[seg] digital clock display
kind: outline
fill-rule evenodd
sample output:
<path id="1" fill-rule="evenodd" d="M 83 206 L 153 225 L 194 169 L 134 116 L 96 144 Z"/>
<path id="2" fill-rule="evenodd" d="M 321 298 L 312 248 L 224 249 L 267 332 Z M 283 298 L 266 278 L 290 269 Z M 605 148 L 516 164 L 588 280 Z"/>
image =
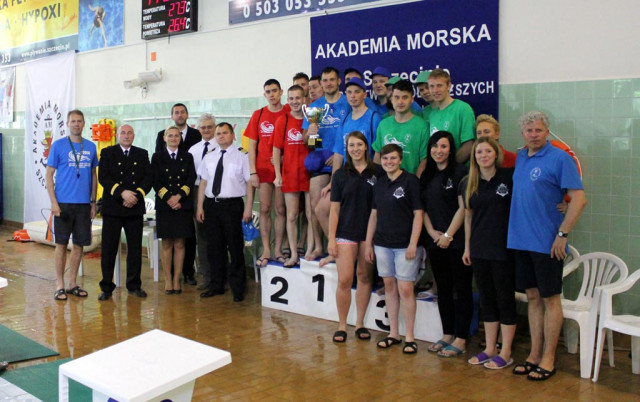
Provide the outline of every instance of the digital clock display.
<path id="1" fill-rule="evenodd" d="M 198 24 L 197 19 L 197 0 L 142 0 L 142 28 L 141 33 L 142 39 L 151 39 L 197 31 Z"/>

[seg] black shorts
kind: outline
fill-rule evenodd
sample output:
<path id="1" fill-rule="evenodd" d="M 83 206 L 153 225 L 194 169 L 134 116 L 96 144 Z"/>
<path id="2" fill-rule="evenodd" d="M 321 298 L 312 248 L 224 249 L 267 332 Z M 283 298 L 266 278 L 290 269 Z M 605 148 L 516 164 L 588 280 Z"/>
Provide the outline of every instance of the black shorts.
<path id="1" fill-rule="evenodd" d="M 83 204 L 60 203 L 61 216 L 54 218 L 54 222 L 52 230 L 56 244 L 67 245 L 72 234 L 73 237 L 73 244 L 81 246 L 89 246 L 92 240 L 91 225 L 91 204 Z"/>
<path id="2" fill-rule="evenodd" d="M 531 288 L 537 288 L 541 297 L 546 298 L 562 293 L 562 285 L 564 261 L 551 258 L 549 254 L 545 254 L 529 251 L 515 250 L 515 256 L 516 290 L 522 292 Z"/>

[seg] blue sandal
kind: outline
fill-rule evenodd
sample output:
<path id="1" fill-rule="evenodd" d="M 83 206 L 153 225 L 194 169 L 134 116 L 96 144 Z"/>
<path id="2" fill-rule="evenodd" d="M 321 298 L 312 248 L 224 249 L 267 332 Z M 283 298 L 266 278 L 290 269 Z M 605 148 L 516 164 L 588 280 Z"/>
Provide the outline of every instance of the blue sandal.
<path id="1" fill-rule="evenodd" d="M 442 340 L 438 340 L 438 341 L 432 344 L 428 349 L 429 352 L 433 352 L 434 353 L 439 352 L 443 349 L 450 345 L 450 344 Z"/>
<path id="2" fill-rule="evenodd" d="M 456 357 L 462 354 L 466 353 L 466 350 L 462 350 L 452 345 L 449 345 L 444 348 L 438 352 L 438 357 L 451 358 Z M 446 353 L 446 352 L 450 352 L 451 353 Z"/>

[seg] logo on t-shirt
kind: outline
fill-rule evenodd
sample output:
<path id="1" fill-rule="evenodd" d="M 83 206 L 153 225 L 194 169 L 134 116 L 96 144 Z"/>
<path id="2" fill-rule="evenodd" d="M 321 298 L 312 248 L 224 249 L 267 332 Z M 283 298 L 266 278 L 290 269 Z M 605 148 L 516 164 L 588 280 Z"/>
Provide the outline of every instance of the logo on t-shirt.
<path id="1" fill-rule="evenodd" d="M 376 184 L 377 180 L 376 176 L 373 176 L 368 179 L 367 178 L 367 183 L 371 185 L 372 186 L 374 186 Z"/>
<path id="2" fill-rule="evenodd" d="M 537 167 L 534 167 L 530 172 L 530 177 L 531 181 L 536 181 L 540 177 L 542 173 L 541 168 Z"/>
<path id="3" fill-rule="evenodd" d="M 403 188 L 402 187 L 398 187 L 394 192 L 393 195 L 395 197 L 398 199 L 399 199 L 405 196 L 405 193 Z"/>
<path id="4" fill-rule="evenodd" d="M 91 165 L 90 151 L 86 150 L 83 150 L 81 155 L 80 160 L 79 168 L 88 167 L 92 166 Z M 68 166 L 72 166 L 75 167 L 76 162 L 76 158 L 74 155 L 73 151 L 69 151 L 68 156 Z"/>
<path id="5" fill-rule="evenodd" d="M 274 125 L 268 121 L 263 121 L 260 125 L 260 129 L 263 134 L 272 134 L 274 130 Z"/>
<path id="6" fill-rule="evenodd" d="M 384 137 L 384 141 L 385 145 L 390 144 L 395 144 L 399 146 L 404 150 L 405 146 L 404 143 L 401 142 L 396 139 L 393 135 L 394 134 L 386 134 Z"/>
<path id="7" fill-rule="evenodd" d="M 292 145 L 295 144 L 303 144 L 303 139 L 302 134 L 297 128 L 293 128 L 287 131 L 287 133 L 288 143 Z"/>
<path id="8" fill-rule="evenodd" d="M 443 187 L 446 190 L 452 189 L 453 187 L 453 183 L 451 179 L 452 178 L 448 178 L 446 182 Z"/>
<path id="9" fill-rule="evenodd" d="M 405 135 L 404 142 L 406 143 L 410 143 L 411 139 L 411 135 L 412 134 L 408 133 Z"/>
<path id="10" fill-rule="evenodd" d="M 446 131 L 448 130 L 450 126 L 450 122 L 448 121 L 447 120 L 444 124 L 444 129 L 442 130 Z"/>
<path id="11" fill-rule="evenodd" d="M 332 116 L 330 115 L 328 115 L 324 117 L 321 124 L 324 126 L 330 126 L 342 120 L 341 118 Z"/>
<path id="12" fill-rule="evenodd" d="M 502 183 L 497 187 L 496 194 L 502 197 L 504 197 L 508 195 L 509 193 L 508 187 L 503 183 Z"/>

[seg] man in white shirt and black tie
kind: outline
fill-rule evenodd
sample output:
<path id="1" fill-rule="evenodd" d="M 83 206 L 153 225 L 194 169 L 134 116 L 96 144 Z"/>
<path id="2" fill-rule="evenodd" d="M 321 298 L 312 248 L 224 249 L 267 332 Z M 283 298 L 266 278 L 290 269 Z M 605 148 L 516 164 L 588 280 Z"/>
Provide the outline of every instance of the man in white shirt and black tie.
<path id="1" fill-rule="evenodd" d="M 197 172 L 205 156 L 218 146 L 214 138 L 215 130 L 215 117 L 209 113 L 202 113 L 198 120 L 198 129 L 202 136 L 202 140 L 190 148 L 189 151 L 193 156 L 195 169 Z M 203 276 L 203 282 L 198 285 L 197 290 L 205 290 L 209 288 L 210 276 L 209 262 L 207 256 L 207 239 L 204 224 L 196 220 L 195 224 L 199 266 L 199 271 Z M 195 194 L 197 194 L 201 177 L 197 176 L 194 189 Z M 197 204 L 198 200 L 196 196 L 194 199 L 195 204 L 194 213 L 197 209 Z"/>
<path id="2" fill-rule="evenodd" d="M 248 156 L 239 149 L 234 146 L 235 135 L 232 126 L 224 121 L 216 126 L 215 136 L 218 146 L 203 159 L 198 171 L 200 182 L 196 216 L 198 221 L 204 224 L 207 237 L 207 253 L 211 275 L 208 291 L 201 293 L 201 298 L 224 294 L 227 277 L 235 302 L 242 302 L 246 288 L 246 276 L 243 250 L 244 242 L 241 221 L 247 222 L 251 219 L 252 193 L 249 182 L 250 174 Z M 249 193 L 245 207 L 242 198 Z M 230 260 L 227 264 L 227 252 L 230 256 Z"/>

